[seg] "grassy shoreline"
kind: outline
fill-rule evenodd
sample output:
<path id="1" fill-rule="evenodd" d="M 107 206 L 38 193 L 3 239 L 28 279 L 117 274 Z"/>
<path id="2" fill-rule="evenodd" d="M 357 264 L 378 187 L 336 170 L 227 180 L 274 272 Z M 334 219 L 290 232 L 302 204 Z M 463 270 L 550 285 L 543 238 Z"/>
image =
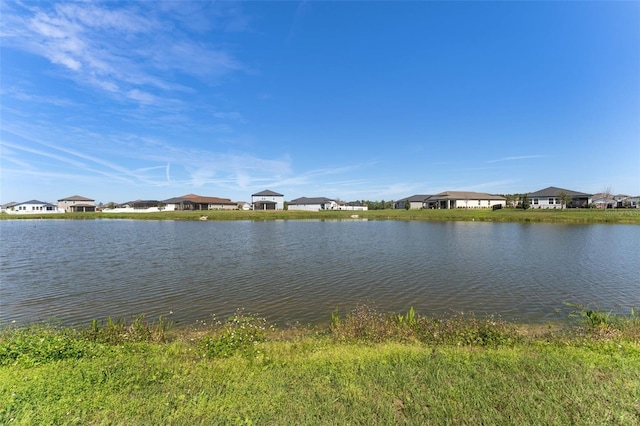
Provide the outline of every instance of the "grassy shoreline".
<path id="1" fill-rule="evenodd" d="M 509 222 L 540 223 L 597 224 L 640 224 L 640 209 L 614 209 L 604 210 L 590 209 L 540 210 L 503 209 L 495 211 L 488 209 L 453 209 L 449 210 L 396 210 L 344 211 L 305 212 L 297 211 L 226 211 L 222 210 L 143 213 L 107 213 L 101 212 L 89 213 L 40 214 L 18 215 L 0 214 L 1 220 L 18 219 L 66 219 L 79 220 L 102 219 L 166 220 L 199 220 L 204 215 L 211 221 L 234 220 L 304 220 L 309 219 L 332 220 L 400 220 Z"/>
<path id="2" fill-rule="evenodd" d="M 171 332 L 165 324 L 139 319 L 128 324 L 120 321 L 96 322 L 82 330 L 41 326 L 6 328 L 0 334 L 0 424 L 25 424 L 605 424 L 637 424 L 640 420 L 640 318 L 636 312 L 618 317 L 577 308 L 575 314 L 579 322 L 570 328 L 529 330 L 495 319 L 459 315 L 441 319 L 422 317 L 411 310 L 403 314 L 385 314 L 363 307 L 345 316 L 333 315 L 330 326 L 319 329 L 274 329 L 257 317 L 240 313 L 224 321 Z"/>

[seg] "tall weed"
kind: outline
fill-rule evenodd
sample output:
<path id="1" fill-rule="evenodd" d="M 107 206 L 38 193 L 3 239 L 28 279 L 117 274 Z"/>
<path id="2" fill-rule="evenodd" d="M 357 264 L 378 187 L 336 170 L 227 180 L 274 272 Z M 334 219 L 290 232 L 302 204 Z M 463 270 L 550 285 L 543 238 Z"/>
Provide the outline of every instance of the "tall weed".
<path id="1" fill-rule="evenodd" d="M 631 309 L 629 314 L 617 314 L 610 312 L 606 312 L 583 305 L 567 302 L 564 304 L 575 309 L 568 316 L 577 321 L 585 333 L 593 337 L 609 338 L 616 337 L 629 339 L 635 341 L 640 341 L 640 312 L 636 309 Z"/>
<path id="2" fill-rule="evenodd" d="M 342 320 L 335 311 L 332 315 L 331 334 L 338 341 L 355 341 L 375 343 L 392 340 L 401 342 L 416 341 L 427 343 L 486 346 L 512 343 L 520 337 L 516 328 L 499 318 L 490 317 L 479 318 L 472 314 L 459 313 L 436 319 L 418 315 L 412 307 L 404 314 L 386 314 L 366 305 L 359 305 Z"/>
<path id="3" fill-rule="evenodd" d="M 132 322 L 128 325 L 125 320 L 121 318 L 114 320 L 110 317 L 103 321 L 93 320 L 89 328 L 83 330 L 83 337 L 88 340 L 94 342 L 116 345 L 125 343 L 140 342 L 165 342 L 167 335 L 167 331 L 171 328 L 171 323 L 160 317 L 155 321 L 148 322 L 144 315 L 140 315 Z"/>

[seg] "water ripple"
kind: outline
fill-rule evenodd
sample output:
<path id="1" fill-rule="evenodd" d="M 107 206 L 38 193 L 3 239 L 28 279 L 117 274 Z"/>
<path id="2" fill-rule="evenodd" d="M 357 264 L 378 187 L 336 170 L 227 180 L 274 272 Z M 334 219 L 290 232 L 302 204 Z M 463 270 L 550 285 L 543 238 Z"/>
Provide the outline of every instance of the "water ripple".
<path id="1" fill-rule="evenodd" d="M 388 311 L 404 311 L 411 306 L 424 314 L 438 314 L 452 310 L 496 314 L 527 321 L 560 320 L 556 311 L 566 301 L 597 305 L 600 309 L 621 311 L 640 306 L 640 227 L 634 226 L 401 222 L 387 221 L 351 222 L 304 221 L 230 222 L 187 222 L 102 220 L 98 221 L 2 221 L 0 239 L 0 324 L 12 321 L 23 323 L 54 318 L 66 324 L 88 323 L 92 318 L 129 317 L 144 313 L 150 317 L 165 316 L 182 323 L 232 315 L 238 307 L 279 322 L 326 323 L 334 308 L 345 312 L 364 302 Z"/>

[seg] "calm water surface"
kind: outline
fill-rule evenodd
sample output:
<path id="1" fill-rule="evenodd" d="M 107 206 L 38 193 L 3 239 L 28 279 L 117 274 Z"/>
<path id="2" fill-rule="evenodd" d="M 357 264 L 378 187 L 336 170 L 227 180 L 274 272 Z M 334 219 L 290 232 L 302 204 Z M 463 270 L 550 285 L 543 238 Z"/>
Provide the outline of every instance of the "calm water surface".
<path id="1" fill-rule="evenodd" d="M 640 307 L 640 227 L 631 225 L 580 225 L 448 222 L 443 223 L 399 221 L 262 221 L 205 222 L 100 220 L 13 220 L 0 222 L 0 324 L 30 322 L 55 319 L 65 324 L 85 324 L 96 318 L 129 317 L 144 313 L 151 319 L 161 315 L 183 325 L 210 318 L 213 314 L 223 319 L 241 307 L 277 323 L 327 323 L 335 307 L 344 313 L 365 302 L 385 311 L 405 311 L 412 306 L 421 314 L 438 315 L 452 310 L 499 315 L 512 321 L 539 322 L 565 319 L 569 309 L 562 303 L 568 301 L 621 312 Z"/>

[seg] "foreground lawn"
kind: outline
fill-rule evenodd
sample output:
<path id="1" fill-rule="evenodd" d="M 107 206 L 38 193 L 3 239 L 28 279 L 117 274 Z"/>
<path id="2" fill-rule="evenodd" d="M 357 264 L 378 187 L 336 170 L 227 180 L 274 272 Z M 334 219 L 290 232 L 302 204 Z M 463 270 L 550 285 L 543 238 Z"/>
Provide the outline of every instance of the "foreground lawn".
<path id="1" fill-rule="evenodd" d="M 0 424 L 7 424 L 442 424 L 610 424 L 633 425 L 640 423 L 640 346 L 637 316 L 628 328 L 593 322 L 587 330 L 526 332 L 514 326 L 490 320 L 440 322 L 407 316 L 385 317 L 365 312 L 332 323 L 331 330 L 272 330 L 252 318 L 236 317 L 221 325 L 178 330 L 168 334 L 134 324 L 121 327 L 112 324 L 81 331 L 36 327 L 4 330 L 0 342 Z"/>
<path id="2" fill-rule="evenodd" d="M 488 209 L 451 209 L 449 210 L 392 210 L 308 212 L 298 211 L 253 211 L 221 210 L 143 213 L 67 213 L 63 214 L 19 215 L 0 214 L 0 219 L 127 219 L 150 220 L 199 220 L 203 216 L 207 216 L 208 220 L 273 220 L 292 219 L 351 220 L 355 219 L 382 220 L 466 221 L 554 223 L 574 223 L 579 224 L 602 223 L 640 224 L 640 209 L 611 209 L 607 210 L 591 209 L 540 210 L 503 209 L 495 211 Z"/>

